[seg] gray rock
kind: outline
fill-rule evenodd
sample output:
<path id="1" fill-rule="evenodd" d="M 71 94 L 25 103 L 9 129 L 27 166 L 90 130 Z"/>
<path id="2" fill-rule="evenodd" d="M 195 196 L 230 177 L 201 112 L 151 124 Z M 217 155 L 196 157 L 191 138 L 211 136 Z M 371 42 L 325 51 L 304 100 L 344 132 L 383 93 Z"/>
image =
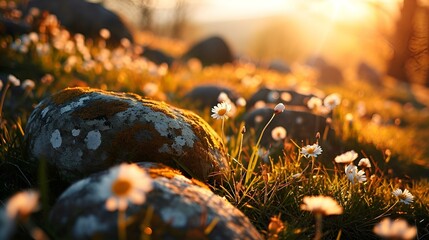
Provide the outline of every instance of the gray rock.
<path id="1" fill-rule="evenodd" d="M 261 143 L 262 146 L 267 147 L 272 146 L 278 142 L 272 136 L 273 129 L 280 126 L 286 130 L 288 138 L 292 139 L 299 143 L 302 141 L 311 143 L 315 143 L 317 131 L 322 135 L 326 129 L 328 132 L 328 136 L 331 137 L 334 135 L 333 130 L 327 126 L 326 117 L 317 115 L 307 111 L 291 110 L 286 109 L 285 111 L 275 116 L 273 120 L 267 128 L 262 138 Z M 259 108 L 247 113 L 244 117 L 246 127 L 256 129 L 256 136 L 258 136 L 262 129 L 271 117 L 273 113 L 273 108 Z"/>
<path id="2" fill-rule="evenodd" d="M 313 57 L 307 60 L 306 63 L 309 66 L 314 68 L 318 70 L 318 82 L 323 83 L 333 84 L 337 84 L 342 83 L 344 79 L 342 71 L 337 67 L 327 62 L 324 58 L 319 56 L 320 57 Z"/>
<path id="3" fill-rule="evenodd" d="M 126 216 L 129 221 L 127 228 L 127 239 L 141 239 L 143 226 L 151 230 L 151 239 L 217 239 L 221 240 L 234 239 L 263 239 L 248 219 L 237 209 L 228 202 L 212 192 L 202 184 L 186 178 L 173 170 L 161 166 L 147 163 L 143 165 L 152 179 L 152 190 L 146 193 L 146 201 L 141 205 L 130 203 L 126 211 Z M 52 209 L 50 217 L 54 232 L 63 239 L 117 239 L 118 233 L 117 229 L 118 211 L 108 211 L 105 207 L 105 202 L 109 197 L 110 185 L 105 183 L 113 182 L 118 173 L 118 167 L 114 167 L 106 171 L 96 174 L 75 183 L 62 194 Z M 207 233 L 203 233 L 209 226 L 213 228 Z M 148 212 L 153 209 L 152 215 Z"/>
<path id="4" fill-rule="evenodd" d="M 133 42 L 133 37 L 131 32 L 122 19 L 117 15 L 111 11 L 96 3 L 89 2 L 82 0 L 59 0 L 55 1 L 47 0 L 32 0 L 28 2 L 27 9 L 36 8 L 47 11 L 57 16 L 61 24 L 66 28 L 73 33 L 80 33 L 90 38 L 97 39 L 99 38 L 99 32 L 103 27 L 110 31 L 111 35 L 107 42 L 117 46 L 122 38 L 126 38 Z"/>
<path id="5" fill-rule="evenodd" d="M 259 89 L 256 93 L 254 93 L 248 101 L 246 106 L 248 110 L 252 108 L 259 102 L 263 102 L 269 106 L 275 105 L 279 103 L 282 103 L 288 106 L 299 106 L 307 108 L 307 101 L 312 97 L 317 97 L 321 98 L 322 95 L 319 90 L 313 89 L 315 90 L 311 91 L 315 93 L 303 92 L 296 89 L 276 89 L 265 87 Z"/>
<path id="6" fill-rule="evenodd" d="M 172 66 L 175 59 L 171 56 L 158 49 L 152 48 L 148 46 L 145 46 L 141 55 L 145 58 L 154 63 L 158 65 L 160 65 L 164 63 L 168 65 L 170 67 Z"/>
<path id="7" fill-rule="evenodd" d="M 180 169 L 191 176 L 204 181 L 228 167 L 224 145 L 215 131 L 201 118 L 192 112 L 176 108 L 162 102 L 144 99 L 137 95 L 129 93 L 117 93 L 87 88 L 67 88 L 44 100 L 34 109 L 27 124 L 25 137 L 30 158 L 35 160 L 46 159 L 48 163 L 58 170 L 60 177 L 66 181 L 74 181 L 91 173 L 106 169 L 120 162 L 155 161 Z"/>
<path id="8" fill-rule="evenodd" d="M 183 55 L 182 60 L 186 61 L 193 58 L 196 58 L 200 60 L 203 66 L 218 65 L 222 65 L 228 63 L 232 63 L 234 60 L 234 56 L 229 46 L 222 37 L 216 36 L 212 36 L 198 42 L 194 45 Z"/>
<path id="9" fill-rule="evenodd" d="M 184 99 L 190 102 L 194 105 L 200 109 L 210 108 L 214 106 L 219 102 L 218 99 L 219 96 L 222 92 L 226 94 L 230 100 L 234 103 L 239 99 L 239 95 L 236 92 L 229 88 L 211 85 L 202 85 L 194 88 L 184 96 Z"/>
<path id="10" fill-rule="evenodd" d="M 283 60 L 277 59 L 272 61 L 271 61 L 268 66 L 268 69 L 270 70 L 277 71 L 275 72 L 286 74 L 291 73 L 291 69 L 289 65 L 285 62 Z"/>

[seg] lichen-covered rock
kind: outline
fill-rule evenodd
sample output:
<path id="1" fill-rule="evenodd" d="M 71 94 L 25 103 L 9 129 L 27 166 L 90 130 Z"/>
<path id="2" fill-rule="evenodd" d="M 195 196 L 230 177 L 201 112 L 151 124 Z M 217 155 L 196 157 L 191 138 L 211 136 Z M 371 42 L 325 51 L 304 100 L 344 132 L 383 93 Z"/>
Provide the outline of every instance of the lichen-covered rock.
<path id="1" fill-rule="evenodd" d="M 159 165 L 145 163 L 141 166 L 149 173 L 152 180 L 152 190 L 144 194 L 146 201 L 141 205 L 129 204 L 126 210 L 128 239 L 140 239 L 145 234 L 150 234 L 151 239 L 217 239 L 221 240 L 234 239 L 263 239 L 247 218 L 237 209 L 224 199 L 213 193 L 201 183 L 186 178 L 175 171 Z M 110 186 L 105 182 L 111 182 L 118 176 L 118 167 L 114 167 L 106 171 L 92 175 L 88 178 L 83 179 L 70 186 L 58 199 L 51 212 L 50 219 L 55 233 L 63 239 L 117 239 L 118 233 L 118 211 L 108 211 L 105 206 L 105 202 L 109 198 Z"/>
<path id="2" fill-rule="evenodd" d="M 278 140 L 274 139 L 275 135 L 272 131 L 278 127 L 283 127 L 286 131 L 287 138 L 293 139 L 297 142 L 315 142 L 317 131 L 322 135 L 326 132 L 329 138 L 333 137 L 334 133 L 327 123 L 327 118 L 323 116 L 317 115 L 307 111 L 301 111 L 286 109 L 285 111 L 276 115 L 273 120 L 268 126 L 261 140 L 261 145 L 267 147 L 276 143 Z M 247 128 L 255 128 L 257 132 L 257 136 L 273 114 L 273 108 L 259 108 L 248 113 L 243 117 Z"/>
<path id="3" fill-rule="evenodd" d="M 217 133 L 201 118 L 192 112 L 176 108 L 162 102 L 144 99 L 137 95 L 128 93 L 116 93 L 87 88 L 68 88 L 42 101 L 31 114 L 26 129 L 26 140 L 30 159 L 46 159 L 48 163 L 56 168 L 61 178 L 67 181 L 74 181 L 84 177 L 91 173 L 106 169 L 120 162 L 155 161 L 163 163 L 174 168 L 182 169 L 187 174 L 204 181 L 228 167 L 223 143 Z"/>

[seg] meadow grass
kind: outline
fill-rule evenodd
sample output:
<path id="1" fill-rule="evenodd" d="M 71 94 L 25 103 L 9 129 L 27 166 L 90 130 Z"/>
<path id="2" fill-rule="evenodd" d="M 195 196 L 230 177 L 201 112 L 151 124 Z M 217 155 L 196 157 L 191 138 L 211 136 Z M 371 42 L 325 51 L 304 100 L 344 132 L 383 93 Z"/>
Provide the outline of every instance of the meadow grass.
<path id="1" fill-rule="evenodd" d="M 425 139 L 429 130 L 427 109 L 423 110 L 420 102 L 414 98 L 410 88 L 393 89 L 389 84 L 382 89 L 361 82 L 356 79 L 349 79 L 344 83 L 333 86 L 315 82 L 306 71 L 312 71 L 304 68 L 297 68 L 293 74 L 285 75 L 258 68 L 248 63 L 201 68 L 184 64 L 170 69 L 155 65 L 138 56 L 131 47 L 123 46 L 110 50 L 86 43 L 79 43 L 76 38 L 60 39 L 49 33 L 37 33 L 40 39 L 26 42 L 27 35 L 14 38 L 10 36 L 0 36 L 0 64 L 5 74 L 12 74 L 21 79 L 33 79 L 36 83 L 35 88 L 28 91 L 16 87 L 0 92 L 6 95 L 2 112 L 0 139 L 0 157 L 1 201 L 5 200 L 14 193 L 27 188 L 38 188 L 42 196 L 43 208 L 36 222 L 49 232 L 49 227 L 45 221 L 49 209 L 62 189 L 61 183 L 51 183 L 53 178 L 47 166 L 41 164 L 36 172 L 31 166 L 26 152 L 24 139 L 26 122 L 33 108 L 41 99 L 69 86 L 86 86 L 117 91 L 130 91 L 144 96 L 162 100 L 181 107 L 192 108 L 181 101 L 186 92 L 196 86 L 205 83 L 224 84 L 234 88 L 243 96 L 247 98 L 261 86 L 267 84 L 280 88 L 295 87 L 298 83 L 305 86 L 320 88 L 327 93 L 338 92 L 343 98 L 342 104 L 335 109 L 332 118 L 332 127 L 336 133 L 334 144 L 343 152 L 354 149 L 362 157 L 368 157 L 373 165 L 371 169 L 365 170 L 367 181 L 352 183 L 345 174 L 345 165 L 334 162 L 335 153 L 329 152 L 330 144 L 322 136 L 317 143 L 324 151 L 321 155 L 305 158 L 301 152 L 305 144 L 288 139 L 279 143 L 280 147 L 270 149 L 270 154 L 262 156 L 258 153 L 264 148 L 259 145 L 260 131 L 253 129 L 243 130 L 242 117 L 246 109 L 240 108 L 235 117 L 218 121 L 210 117 L 210 107 L 203 110 L 193 108 L 224 138 L 229 157 L 231 171 L 223 172 L 223 180 L 212 185 L 212 190 L 225 198 L 244 213 L 261 233 L 269 239 L 312 239 L 315 234 L 315 219 L 312 213 L 301 210 L 304 197 L 318 195 L 332 196 L 343 208 L 343 214 L 323 217 L 323 237 L 327 239 L 374 239 L 373 227 L 384 217 L 403 218 L 418 229 L 418 239 L 429 237 L 429 183 L 422 169 L 429 164 L 429 147 Z M 397 188 L 410 190 L 415 200 L 410 204 L 402 203 L 391 193 Z M 284 225 L 279 232 L 271 234 L 269 225 L 274 216 Z M 70 41 L 74 47 L 68 50 L 58 41 Z M 365 113 L 361 114 L 357 110 L 360 103 L 366 106 Z M 153 92 L 144 87 L 150 83 L 157 87 Z M 345 119 L 348 112 L 354 116 L 352 121 Z M 48 81 L 46 74 L 53 76 L 53 81 Z M 42 51 L 43 46 L 48 46 L 46 51 Z M 374 120 L 374 114 L 381 117 Z"/>

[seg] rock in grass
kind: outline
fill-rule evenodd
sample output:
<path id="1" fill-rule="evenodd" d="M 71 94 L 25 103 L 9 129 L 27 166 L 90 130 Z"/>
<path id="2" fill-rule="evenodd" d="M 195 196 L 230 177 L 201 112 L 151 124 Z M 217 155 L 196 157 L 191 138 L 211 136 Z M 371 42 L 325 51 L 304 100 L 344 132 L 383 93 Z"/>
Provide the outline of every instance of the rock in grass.
<path id="1" fill-rule="evenodd" d="M 278 103 L 283 103 L 288 106 L 299 106 L 307 108 L 307 104 L 308 100 L 312 97 L 317 97 L 321 98 L 323 95 L 319 90 L 315 89 L 310 90 L 300 89 L 274 89 L 266 87 L 262 87 L 255 93 L 250 98 L 247 103 L 247 109 L 256 108 L 260 107 L 258 105 L 262 103 L 263 105 L 272 106 L 276 105 Z"/>
<path id="2" fill-rule="evenodd" d="M 26 12 L 32 8 L 37 8 L 43 11 L 47 11 L 57 16 L 60 23 L 72 33 L 80 33 L 92 39 L 100 39 L 99 31 L 104 28 L 110 30 L 110 36 L 106 41 L 115 47 L 120 44 L 121 39 L 126 38 L 133 42 L 133 34 L 121 17 L 106 8 L 101 4 L 80 0 L 64 0 L 60 1 L 40 0 L 31 0 L 26 5 Z"/>
<path id="3" fill-rule="evenodd" d="M 237 209 L 228 202 L 212 192 L 203 184 L 186 178 L 176 171 L 156 164 L 145 163 L 141 165 L 149 174 L 152 181 L 152 190 L 145 194 L 145 202 L 140 205 L 129 203 L 126 213 L 126 218 L 128 219 L 127 234 L 128 239 L 142 239 L 143 233 L 149 233 L 150 239 L 217 239 L 221 240 L 234 239 L 263 239 L 248 219 Z M 109 196 L 111 185 L 107 184 L 115 180 L 118 174 L 118 167 L 114 167 L 106 171 L 92 175 L 73 184 L 58 199 L 51 212 L 50 219 L 55 233 L 63 239 L 117 239 L 118 233 L 118 211 L 108 211 L 104 205 Z M 134 182 L 140 179 L 133 179 Z"/>
<path id="4" fill-rule="evenodd" d="M 286 137 L 294 140 L 299 143 L 302 141 L 312 143 L 316 141 L 316 135 L 318 131 L 322 135 L 326 132 L 328 139 L 330 139 L 334 136 L 334 132 L 327 123 L 327 118 L 323 116 L 317 115 L 307 111 L 286 109 L 285 111 L 275 116 L 272 122 L 268 126 L 261 140 L 261 145 L 265 147 L 273 146 L 281 140 L 277 136 L 276 131 L 281 127 L 286 130 Z M 255 129 L 257 133 L 257 136 L 262 129 L 271 117 L 273 113 L 273 108 L 259 108 L 247 113 L 244 117 L 246 127 Z"/>
<path id="5" fill-rule="evenodd" d="M 191 176 L 203 181 L 208 180 L 209 176 L 218 174 L 224 169 L 228 168 L 224 146 L 219 136 L 204 120 L 192 112 L 174 107 L 162 102 L 144 99 L 137 95 L 129 93 L 116 93 L 87 88 L 67 88 L 44 100 L 35 108 L 30 117 L 26 127 L 26 141 L 30 158 L 37 160 L 44 159 L 59 172 L 60 177 L 64 180 L 70 182 L 85 177 L 89 174 L 102 170 L 121 162 L 133 162 L 140 161 L 159 162 L 181 170 Z"/>
<path id="6" fill-rule="evenodd" d="M 234 59 L 234 55 L 231 49 L 226 41 L 222 37 L 216 36 L 212 36 L 195 43 L 182 57 L 182 61 L 187 61 L 193 58 L 199 59 L 203 66 L 222 65 L 229 63 L 233 63 Z"/>
<path id="7" fill-rule="evenodd" d="M 218 86 L 212 85 L 202 85 L 194 88 L 184 96 L 184 99 L 190 102 L 197 107 L 201 109 L 210 108 L 217 105 L 220 101 L 219 97 L 223 92 L 234 104 L 240 97 L 235 91 L 229 88 L 225 87 Z"/>

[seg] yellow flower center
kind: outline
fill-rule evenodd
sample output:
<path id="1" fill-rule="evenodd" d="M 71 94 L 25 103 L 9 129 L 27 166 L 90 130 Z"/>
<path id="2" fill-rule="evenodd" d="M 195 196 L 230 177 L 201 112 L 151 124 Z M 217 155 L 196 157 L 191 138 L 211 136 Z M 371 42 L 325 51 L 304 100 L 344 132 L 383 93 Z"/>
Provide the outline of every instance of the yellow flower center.
<path id="1" fill-rule="evenodd" d="M 111 188 L 113 193 L 118 196 L 122 197 L 127 195 L 131 189 L 131 184 L 129 180 L 119 179 L 118 179 L 114 182 L 113 183 Z"/>
<path id="2" fill-rule="evenodd" d="M 219 108 L 218 115 L 221 116 L 222 116 L 226 114 L 227 110 L 224 108 L 220 109 Z"/>
<path id="3" fill-rule="evenodd" d="M 399 197 L 398 198 L 401 200 L 405 200 L 407 198 L 405 194 L 401 194 L 397 196 Z"/>
<path id="4" fill-rule="evenodd" d="M 313 147 L 309 147 L 307 150 L 308 154 L 313 154 L 315 152 L 315 148 Z"/>

